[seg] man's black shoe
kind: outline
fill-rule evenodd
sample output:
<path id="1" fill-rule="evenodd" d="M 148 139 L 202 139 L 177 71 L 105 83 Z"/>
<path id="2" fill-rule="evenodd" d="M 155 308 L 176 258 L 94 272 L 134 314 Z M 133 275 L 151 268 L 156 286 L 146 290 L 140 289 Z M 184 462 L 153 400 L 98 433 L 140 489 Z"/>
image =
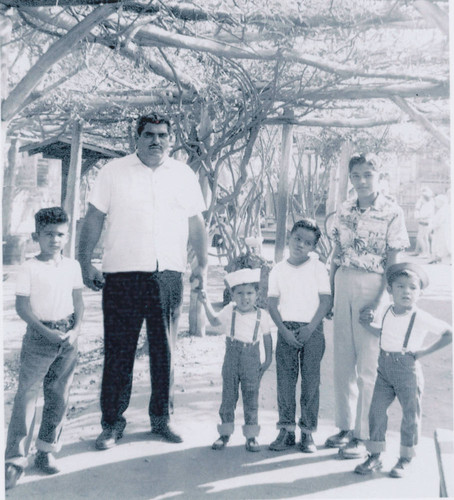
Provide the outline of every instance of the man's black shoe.
<path id="1" fill-rule="evenodd" d="M 350 441 L 352 437 L 352 431 L 350 430 L 341 430 L 340 432 L 336 434 L 331 436 L 327 439 L 325 443 L 325 447 L 330 448 L 339 448 L 348 444 Z"/>
<path id="2" fill-rule="evenodd" d="M 7 490 L 13 488 L 24 473 L 23 468 L 15 464 L 11 463 L 5 463 L 5 489 Z"/>
<path id="3" fill-rule="evenodd" d="M 180 443 L 184 440 L 176 433 L 172 430 L 168 424 L 164 425 L 153 426 L 151 432 L 154 435 L 160 436 L 165 440 L 171 443 Z"/>
<path id="4" fill-rule="evenodd" d="M 301 451 L 305 453 L 314 453 L 318 450 L 317 449 L 314 443 L 311 433 L 302 433 L 301 436 L 301 440 L 299 446 Z"/>
<path id="5" fill-rule="evenodd" d="M 114 428 L 109 428 L 103 430 L 101 434 L 97 438 L 95 444 L 96 449 L 100 450 L 104 450 L 109 449 L 115 446 L 118 440 L 122 438 L 124 432 Z"/>

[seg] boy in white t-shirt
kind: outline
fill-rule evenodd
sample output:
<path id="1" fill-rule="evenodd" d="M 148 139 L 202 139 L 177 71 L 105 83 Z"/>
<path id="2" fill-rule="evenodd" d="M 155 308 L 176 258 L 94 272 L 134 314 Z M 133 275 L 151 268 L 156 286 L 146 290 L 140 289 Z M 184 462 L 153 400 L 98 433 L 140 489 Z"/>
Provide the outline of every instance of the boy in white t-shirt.
<path id="1" fill-rule="evenodd" d="M 267 311 L 261 309 L 256 306 L 257 295 L 260 278 L 260 269 L 241 269 L 226 275 L 226 281 L 231 290 L 233 301 L 216 314 L 208 300 L 204 291 L 200 289 L 199 298 L 204 306 L 208 319 L 213 326 L 221 326 L 222 332 L 226 334 L 226 349 L 222 371 L 223 382 L 222 401 L 219 413 L 221 418 L 221 424 L 217 426 L 220 436 L 213 444 L 212 448 L 218 450 L 223 449 L 227 443 L 234 429 L 234 414 L 239 395 L 239 387 L 241 383 L 245 424 L 243 428 L 243 433 L 246 438 L 246 449 L 252 452 L 261 451 L 256 438 L 259 433 L 260 427 L 258 423 L 258 400 L 260 381 L 263 374 L 268 368 L 272 359 L 272 340 L 270 330 L 270 319 Z M 263 338 L 265 353 L 265 361 L 261 364 L 260 355 L 260 340 Z"/>
<path id="2" fill-rule="evenodd" d="M 18 273 L 16 291 L 16 312 L 28 324 L 23 340 L 20 361 L 19 382 L 9 426 L 5 456 L 5 489 L 13 488 L 27 465 L 34 424 L 37 398 L 42 384 L 44 384 L 44 403 L 41 422 L 36 447 L 35 467 L 45 473 L 54 474 L 59 472 L 53 453 L 59 451 L 61 446 L 59 441 L 67 408 L 69 393 L 77 360 L 77 340 L 83 315 L 82 282 L 81 268 L 77 261 L 62 256 L 62 251 L 68 239 L 68 215 L 59 207 L 43 208 L 35 214 L 36 232 L 31 236 L 40 245 L 40 253 L 22 265 Z"/>
<path id="3" fill-rule="evenodd" d="M 300 450 L 306 453 L 312 453 L 317 451 L 311 434 L 317 430 L 319 405 L 320 365 L 325 349 L 325 343 L 322 320 L 330 310 L 332 303 L 327 269 L 314 251 L 322 233 L 315 222 L 309 219 L 302 219 L 294 224 L 289 239 L 289 258 L 276 264 L 269 275 L 268 300 L 269 312 L 278 329 L 278 337 L 276 350 L 277 396 L 279 416 L 277 426 L 279 433 L 275 441 L 270 444 L 269 449 L 276 451 L 282 451 L 295 445 L 296 386 L 299 372 L 301 372 L 301 417 L 298 424 L 301 430 Z"/>
<path id="4" fill-rule="evenodd" d="M 440 349 L 452 342 L 452 333 L 449 325 L 415 306 L 423 288 L 428 285 L 427 275 L 421 267 L 411 263 L 404 263 L 391 265 L 386 272 L 388 291 L 392 296 L 393 302 L 383 316 L 381 328 L 373 327 L 368 317 L 359 317 L 362 324 L 373 334 L 380 337 L 380 351 L 377 374 L 369 415 L 370 440 L 365 443 L 369 454 L 367 460 L 355 468 L 356 473 L 364 475 L 381 469 L 380 453 L 386 449 L 385 437 L 387 426 L 387 411 L 396 396 L 402 407 L 401 439 L 399 460 L 390 472 L 390 476 L 396 478 L 403 477 L 414 455 L 420 432 L 421 410 L 421 401 L 423 389 L 423 376 L 419 358 Z M 437 335 L 438 339 L 428 347 L 424 346 L 425 337 L 430 333 Z"/>

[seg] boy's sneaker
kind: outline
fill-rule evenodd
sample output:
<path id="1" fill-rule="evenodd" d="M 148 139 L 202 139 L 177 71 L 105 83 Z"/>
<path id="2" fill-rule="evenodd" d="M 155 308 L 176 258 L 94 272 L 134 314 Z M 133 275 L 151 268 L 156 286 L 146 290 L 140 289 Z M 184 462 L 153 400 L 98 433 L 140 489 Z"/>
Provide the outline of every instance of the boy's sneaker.
<path id="1" fill-rule="evenodd" d="M 338 454 L 340 458 L 347 459 L 353 459 L 362 458 L 366 456 L 367 452 L 365 445 L 362 440 L 353 437 L 347 445 L 339 449 Z"/>
<path id="2" fill-rule="evenodd" d="M 47 474 L 56 474 L 60 472 L 60 470 L 57 465 L 56 459 L 51 453 L 42 451 L 39 450 L 36 455 L 35 460 L 35 467 L 41 471 Z"/>
<path id="3" fill-rule="evenodd" d="M 23 468 L 15 464 L 11 463 L 5 463 L 5 489 L 7 490 L 13 488 L 24 473 Z"/>
<path id="4" fill-rule="evenodd" d="M 400 457 L 398 461 L 394 467 L 392 469 L 389 474 L 390 477 L 396 478 L 400 478 L 404 477 L 406 473 L 411 462 L 411 459 L 402 457 Z"/>
<path id="5" fill-rule="evenodd" d="M 382 464 L 379 454 L 369 454 L 369 455 L 366 461 L 355 468 L 354 472 L 358 474 L 365 475 L 370 474 L 374 472 L 382 469 Z"/>
<path id="6" fill-rule="evenodd" d="M 228 442 L 230 436 L 226 435 L 222 435 L 213 443 L 212 448 L 212 449 L 216 450 L 220 450 L 223 449 Z"/>
<path id="7" fill-rule="evenodd" d="M 301 451 L 305 453 L 314 453 L 318 450 L 317 449 L 314 443 L 311 433 L 302 433 L 301 436 L 301 440 L 299 446 Z"/>
<path id="8" fill-rule="evenodd" d="M 295 445 L 295 432 L 289 431 L 283 428 L 281 428 L 277 437 L 275 441 L 274 441 L 269 445 L 269 449 L 275 451 L 282 451 L 290 448 Z"/>
<path id="9" fill-rule="evenodd" d="M 246 450 L 250 452 L 256 452 L 260 451 L 260 447 L 258 443 L 255 438 L 248 438 L 246 442 Z"/>
<path id="10" fill-rule="evenodd" d="M 350 430 L 341 430 L 340 432 L 327 438 L 327 439 L 325 443 L 325 447 L 330 448 L 339 448 L 344 446 L 348 444 L 352 437 L 352 431 Z"/>

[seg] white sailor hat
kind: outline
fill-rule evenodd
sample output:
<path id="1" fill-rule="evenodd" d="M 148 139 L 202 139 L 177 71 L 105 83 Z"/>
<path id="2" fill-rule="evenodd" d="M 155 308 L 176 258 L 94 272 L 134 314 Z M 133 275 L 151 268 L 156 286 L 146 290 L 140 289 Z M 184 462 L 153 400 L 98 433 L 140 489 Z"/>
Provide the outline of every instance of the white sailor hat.
<path id="1" fill-rule="evenodd" d="M 232 288 L 235 286 L 243 284 L 258 283 L 260 282 L 260 276 L 261 272 L 260 268 L 251 269 L 247 268 L 244 268 L 228 274 L 226 275 L 225 279 L 230 288 Z"/>

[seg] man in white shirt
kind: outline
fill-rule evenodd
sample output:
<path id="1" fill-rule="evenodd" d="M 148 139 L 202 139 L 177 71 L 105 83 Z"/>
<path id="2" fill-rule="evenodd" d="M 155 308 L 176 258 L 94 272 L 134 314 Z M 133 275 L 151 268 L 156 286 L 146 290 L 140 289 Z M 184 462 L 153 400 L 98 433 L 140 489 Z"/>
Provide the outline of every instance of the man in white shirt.
<path id="1" fill-rule="evenodd" d="M 123 415 L 129 405 L 134 359 L 141 326 L 146 320 L 149 348 L 152 391 L 149 407 L 149 415 L 153 433 L 170 442 L 181 442 L 182 438 L 169 427 L 171 381 L 173 370 L 172 350 L 177 334 L 176 329 L 182 298 L 182 278 L 186 268 L 188 240 L 196 255 L 198 264 L 192 271 L 191 280 L 198 279 L 201 285 L 207 262 L 207 237 L 202 212 L 206 207 L 196 176 L 189 166 L 168 156 L 171 128 L 169 118 L 156 112 L 139 118 L 137 125 L 137 148 L 134 154 L 111 161 L 103 167 L 90 194 L 90 202 L 80 237 L 79 256 L 85 284 L 94 291 L 103 288 L 104 340 L 105 359 L 101 392 L 102 432 L 96 441 L 96 449 L 110 449 L 122 436 L 126 421 Z M 100 237 L 105 221 L 106 225 L 102 273 L 91 264 L 93 251 Z"/>

